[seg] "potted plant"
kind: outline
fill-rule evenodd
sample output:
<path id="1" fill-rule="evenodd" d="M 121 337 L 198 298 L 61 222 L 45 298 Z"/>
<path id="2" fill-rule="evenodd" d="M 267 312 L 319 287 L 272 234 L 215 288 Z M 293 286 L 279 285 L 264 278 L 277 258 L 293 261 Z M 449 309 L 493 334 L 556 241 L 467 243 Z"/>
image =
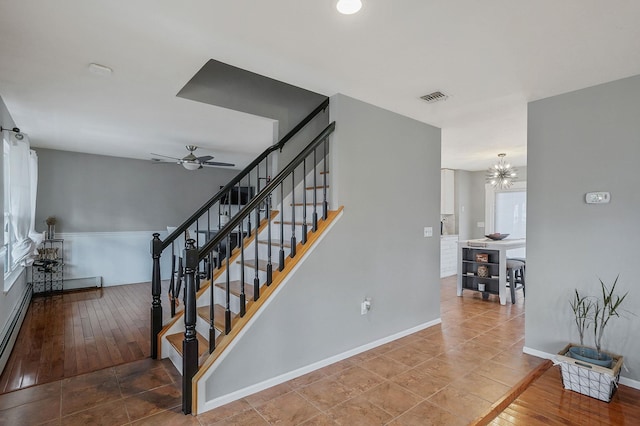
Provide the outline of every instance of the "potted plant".
<path id="1" fill-rule="evenodd" d="M 602 338 L 607 325 L 613 317 L 619 317 L 620 306 L 626 297 L 628 293 L 621 295 L 615 293 L 618 277 L 615 280 L 610 288 L 601 280 L 599 280 L 601 285 L 601 298 L 591 298 L 587 296 L 580 296 L 578 290 L 575 290 L 575 294 L 573 299 L 570 303 L 574 314 L 580 337 L 580 346 L 574 346 L 570 348 L 571 357 L 609 368 L 612 364 L 613 360 L 611 356 L 602 350 Z M 593 326 L 595 349 L 584 346 L 584 333 L 589 326 Z"/>
<path id="2" fill-rule="evenodd" d="M 623 357 L 609 352 L 603 351 L 601 347 L 604 332 L 612 317 L 620 317 L 620 307 L 629 292 L 622 295 L 616 293 L 616 286 L 619 278 L 617 276 L 610 288 L 600 279 L 600 295 L 597 297 L 581 295 L 576 289 L 570 304 L 573 311 L 575 321 L 580 337 L 580 345 L 569 344 L 558 353 L 556 359 L 561 368 L 563 385 L 565 389 L 569 389 L 606 402 L 610 401 L 616 389 L 623 362 Z M 584 340 L 585 332 L 593 326 L 595 348 L 584 346 Z"/>

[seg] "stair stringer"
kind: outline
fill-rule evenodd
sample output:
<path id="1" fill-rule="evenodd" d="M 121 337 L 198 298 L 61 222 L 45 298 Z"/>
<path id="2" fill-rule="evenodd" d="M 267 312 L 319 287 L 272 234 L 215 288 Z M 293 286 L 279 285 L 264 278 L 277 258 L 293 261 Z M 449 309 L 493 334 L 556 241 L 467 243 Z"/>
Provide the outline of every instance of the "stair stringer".
<path id="1" fill-rule="evenodd" d="M 207 401 L 206 388 L 207 382 L 215 379 L 215 372 L 223 363 L 226 357 L 232 352 L 234 347 L 241 341 L 243 337 L 259 319 L 266 309 L 276 298 L 295 274 L 298 269 L 317 247 L 320 242 L 324 239 L 343 214 L 343 208 L 341 207 L 336 211 L 330 211 L 326 221 L 320 219 L 317 233 L 310 232 L 307 245 L 297 244 L 297 256 L 286 263 L 283 272 L 274 271 L 273 285 L 265 288 L 260 300 L 252 307 L 256 310 L 244 324 L 237 324 L 229 335 L 227 341 L 221 342 L 214 352 L 200 368 L 193 380 L 193 412 L 198 414 L 210 410 L 244 396 L 220 397 Z"/>

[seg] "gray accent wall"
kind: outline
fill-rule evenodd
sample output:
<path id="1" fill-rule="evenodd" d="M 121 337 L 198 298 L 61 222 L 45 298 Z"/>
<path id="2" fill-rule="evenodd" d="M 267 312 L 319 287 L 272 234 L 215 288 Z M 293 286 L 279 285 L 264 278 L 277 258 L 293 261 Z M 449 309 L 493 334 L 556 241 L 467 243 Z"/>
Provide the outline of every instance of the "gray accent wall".
<path id="1" fill-rule="evenodd" d="M 164 230 L 168 226 L 178 226 L 208 200 L 224 185 L 240 171 L 235 169 L 211 168 L 189 171 L 176 164 L 154 164 L 150 161 L 114 157 L 36 148 L 39 160 L 39 172 L 36 217 L 36 230 L 41 231 L 45 230 L 44 220 L 49 216 L 57 216 L 56 232 L 104 232 Z"/>
<path id="2" fill-rule="evenodd" d="M 336 122 L 336 131 L 332 137 L 331 188 L 338 203 L 331 206 L 344 205 L 344 214 L 263 313 L 257 322 L 228 354 L 206 387 L 206 396 L 209 400 L 300 368 L 437 319 L 440 315 L 440 240 L 438 233 L 440 214 L 440 129 L 341 95 L 331 97 L 330 115 Z M 372 299 L 372 308 L 368 315 L 360 316 L 360 305 L 366 296 Z M 424 226 L 433 226 L 434 237 L 423 238 Z"/>
<path id="3" fill-rule="evenodd" d="M 640 288 L 637 265 L 640 201 L 638 161 L 640 156 L 640 75 L 529 103 L 528 112 L 528 177 L 527 250 L 526 347 L 554 354 L 569 342 L 577 342 L 578 336 L 568 302 L 575 287 L 591 294 L 597 294 L 600 278 L 609 284 L 619 275 L 619 291 L 630 291 L 623 307 L 628 311 L 622 318 L 612 320 L 604 337 L 603 347 L 626 358 L 622 376 L 636 381 L 640 380 L 640 315 Z M 585 193 L 595 191 L 610 191 L 611 204 L 591 205 L 585 204 Z M 592 345 L 592 333 L 588 332 L 585 343 Z"/>
<path id="4" fill-rule="evenodd" d="M 212 59 L 209 59 L 203 66 L 179 92 L 176 96 L 251 114 L 278 120 L 278 131 L 280 139 L 301 121 L 308 114 L 312 111 L 328 97 L 323 95 Z"/>

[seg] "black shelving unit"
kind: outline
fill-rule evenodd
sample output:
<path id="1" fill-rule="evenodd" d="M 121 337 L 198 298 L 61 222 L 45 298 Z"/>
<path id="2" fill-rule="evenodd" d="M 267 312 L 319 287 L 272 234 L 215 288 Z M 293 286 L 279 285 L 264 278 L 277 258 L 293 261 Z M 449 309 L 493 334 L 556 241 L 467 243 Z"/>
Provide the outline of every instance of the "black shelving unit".
<path id="1" fill-rule="evenodd" d="M 34 262 L 31 269 L 33 290 L 34 294 L 40 294 L 44 295 L 63 291 L 64 283 L 64 239 L 45 239 L 39 249 L 40 255 Z"/>
<path id="2" fill-rule="evenodd" d="M 484 248 L 466 248 L 462 247 L 461 272 L 462 290 L 469 290 L 480 291 L 477 284 L 485 284 L 485 289 L 482 295 L 494 294 L 499 295 L 499 251 L 495 250 L 491 250 Z M 488 257 L 487 262 L 479 262 L 475 259 L 477 254 L 486 254 Z M 482 266 L 487 268 L 487 277 L 479 276 L 478 268 Z"/>

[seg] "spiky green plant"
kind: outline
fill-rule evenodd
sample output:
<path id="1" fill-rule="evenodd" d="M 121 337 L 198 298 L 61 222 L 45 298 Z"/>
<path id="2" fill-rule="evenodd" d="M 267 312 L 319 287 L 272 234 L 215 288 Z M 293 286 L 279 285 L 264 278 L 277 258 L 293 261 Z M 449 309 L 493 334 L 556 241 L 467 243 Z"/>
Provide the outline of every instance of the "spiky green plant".
<path id="1" fill-rule="evenodd" d="M 575 291 L 574 298 L 569 302 L 573 311 L 580 338 L 580 345 L 584 346 L 584 333 L 588 328 L 591 321 L 591 311 L 594 306 L 594 304 L 588 296 L 581 296 L 576 288 Z"/>
<path id="2" fill-rule="evenodd" d="M 593 308 L 594 312 L 593 316 L 594 332 L 594 338 L 597 352 L 601 352 L 601 344 L 603 335 L 608 322 L 614 317 L 618 317 L 620 316 L 619 312 L 620 306 L 628 294 L 628 292 L 621 296 L 615 293 L 615 289 L 618 281 L 619 275 L 618 275 L 609 289 L 601 279 L 599 279 L 601 285 L 601 299 L 595 301 Z"/>

